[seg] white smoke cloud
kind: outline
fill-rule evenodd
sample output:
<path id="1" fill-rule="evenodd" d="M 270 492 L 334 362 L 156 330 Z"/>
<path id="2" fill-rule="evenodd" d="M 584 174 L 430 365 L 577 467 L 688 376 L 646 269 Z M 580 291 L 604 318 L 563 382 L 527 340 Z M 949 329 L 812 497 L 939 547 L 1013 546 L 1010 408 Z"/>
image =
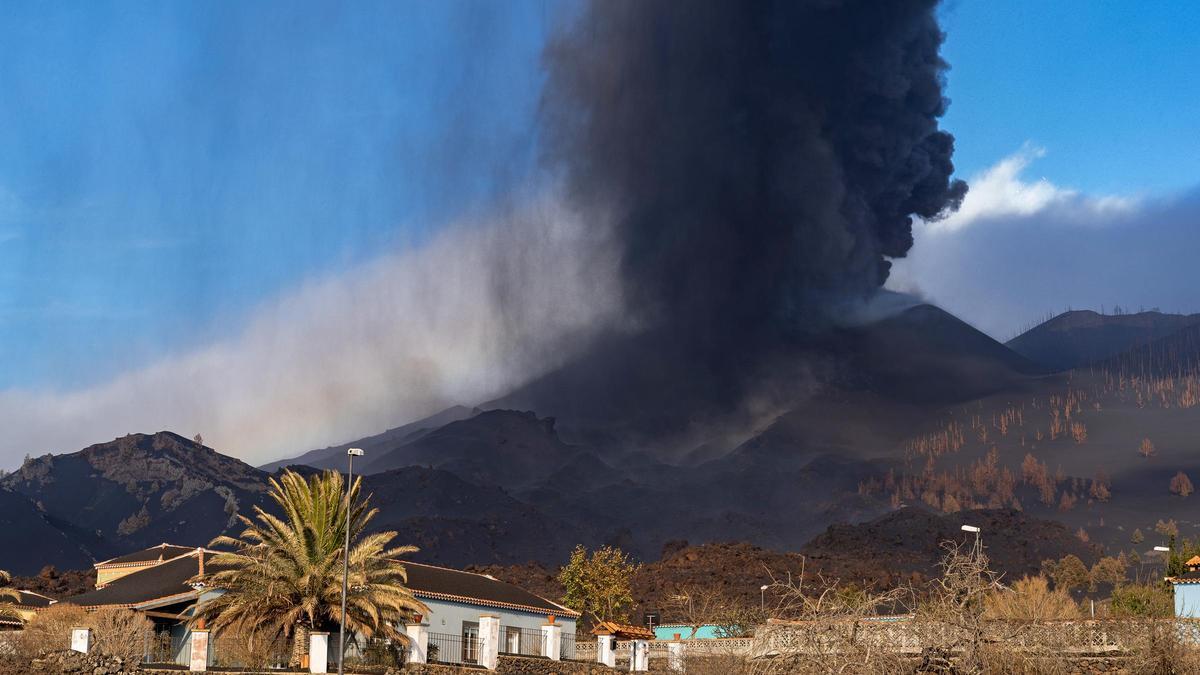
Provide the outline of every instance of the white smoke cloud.
<path id="1" fill-rule="evenodd" d="M 1044 177 L 1034 181 L 1023 180 L 1022 174 L 1035 160 L 1045 155 L 1045 149 L 1028 144 L 1021 149 L 969 180 L 970 189 L 959 210 L 943 220 L 925 224 L 930 233 L 951 232 L 967 227 L 977 222 L 1012 217 L 1028 216 L 1051 210 L 1058 210 L 1065 216 L 1076 218 L 1105 217 L 1134 209 L 1137 203 L 1136 199 L 1120 196 L 1090 196 L 1073 189 L 1055 185 Z"/>
<path id="2" fill-rule="evenodd" d="M 1038 319 L 1070 309 L 1112 309 L 1116 304 L 1130 311 L 1154 308 L 1179 312 L 1200 312 L 1200 301 L 1193 292 L 1200 278 L 1192 257 L 1200 241 L 1200 190 L 1173 196 L 1140 197 L 1093 195 L 1058 185 L 1046 179 L 1031 181 L 1021 175 L 1043 151 L 1028 146 L 973 178 L 961 211 L 944 221 L 917 224 L 914 228 L 915 245 L 907 258 L 895 261 L 888 289 L 917 294 L 959 316 L 998 339 L 1009 339 Z"/>
<path id="3" fill-rule="evenodd" d="M 313 280 L 259 308 L 237 336 L 121 375 L 99 386 L 66 392 L 0 391 L 0 465 L 15 465 L 24 453 L 71 451 L 128 433 L 168 429 L 190 436 L 199 431 L 208 445 L 255 463 L 373 433 L 457 403 L 470 404 L 499 395 L 511 387 L 563 361 L 591 330 L 617 319 L 619 295 L 612 250 L 599 229 L 587 227 L 555 201 L 543 200 L 492 222 L 465 222 L 447 228 L 419 249 L 384 256 L 338 276 Z"/>

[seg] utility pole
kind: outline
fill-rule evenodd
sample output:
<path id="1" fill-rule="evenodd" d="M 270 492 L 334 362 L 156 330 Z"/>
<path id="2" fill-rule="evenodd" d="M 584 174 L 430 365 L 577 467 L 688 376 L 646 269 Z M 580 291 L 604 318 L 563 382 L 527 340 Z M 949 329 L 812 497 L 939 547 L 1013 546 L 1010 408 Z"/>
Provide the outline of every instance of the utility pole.
<path id="1" fill-rule="evenodd" d="M 364 454 L 363 450 L 358 448 L 349 448 L 347 452 L 348 458 L 348 479 L 346 488 L 345 537 L 345 542 L 343 556 L 343 573 L 341 603 L 341 612 L 339 624 L 339 642 L 338 675 L 344 675 L 345 639 L 345 629 L 347 606 L 348 574 L 350 534 L 352 522 L 352 512 L 351 493 L 353 482 L 353 458 Z"/>

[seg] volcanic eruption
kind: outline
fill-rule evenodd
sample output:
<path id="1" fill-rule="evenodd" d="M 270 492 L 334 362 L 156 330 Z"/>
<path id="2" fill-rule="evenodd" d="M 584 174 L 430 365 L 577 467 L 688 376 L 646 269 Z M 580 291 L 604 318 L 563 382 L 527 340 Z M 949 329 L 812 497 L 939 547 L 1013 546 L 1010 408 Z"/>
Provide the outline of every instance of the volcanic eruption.
<path id="1" fill-rule="evenodd" d="M 724 354 L 761 333 L 806 334 L 825 327 L 841 304 L 873 294 L 887 279 L 891 258 L 904 256 L 912 245 L 912 215 L 930 220 L 958 207 L 967 185 L 951 178 L 954 137 L 937 127 L 947 103 L 941 91 L 946 64 L 938 54 L 943 37 L 935 17 L 936 0 L 904 0 L 879 4 L 862 0 L 754 1 L 594 0 L 577 21 L 554 37 L 544 54 L 549 75 L 543 101 L 547 162 L 562 169 L 570 201 L 595 221 L 611 226 L 620 244 L 625 301 L 637 318 L 690 346 Z"/>
<path id="2" fill-rule="evenodd" d="M 576 364 L 539 380 L 498 404 L 623 424 L 654 409 L 640 427 L 670 426 L 669 418 L 694 417 L 710 403 L 730 411 L 770 381 L 799 381 L 820 357 L 796 359 L 796 349 L 821 351 L 841 318 L 875 294 L 889 276 L 890 258 L 903 257 L 911 247 L 913 216 L 932 220 L 956 209 L 967 185 L 951 178 L 954 138 L 937 126 L 947 104 L 942 92 L 944 70 L 935 0 L 876 3 L 857 0 L 759 1 L 596 0 L 551 39 L 544 54 L 547 78 L 542 104 L 544 161 L 561 176 L 567 200 L 595 227 L 606 228 L 616 240 L 624 305 L 641 332 L 601 341 Z"/>

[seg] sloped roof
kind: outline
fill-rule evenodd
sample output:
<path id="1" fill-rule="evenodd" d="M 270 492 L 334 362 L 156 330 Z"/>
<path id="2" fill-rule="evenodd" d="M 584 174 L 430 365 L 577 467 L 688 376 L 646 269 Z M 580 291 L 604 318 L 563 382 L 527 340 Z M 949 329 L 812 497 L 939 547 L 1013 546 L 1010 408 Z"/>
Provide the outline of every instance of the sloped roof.
<path id="1" fill-rule="evenodd" d="M 25 607 L 40 608 L 48 607 L 56 602 L 56 600 L 47 596 L 35 592 L 24 590 L 19 590 L 21 598 L 18 604 Z"/>
<path id="2" fill-rule="evenodd" d="M 416 597 L 445 600 L 573 618 L 577 618 L 580 613 L 536 595 L 518 586 L 485 575 L 429 565 L 403 561 L 408 577 L 407 585 Z"/>
<path id="3" fill-rule="evenodd" d="M 15 603 L 17 606 L 38 609 L 48 607 L 57 601 L 47 596 L 35 592 L 24 590 L 17 590 L 20 595 L 20 600 Z M 0 598 L 0 603 L 14 604 L 11 598 Z"/>
<path id="4" fill-rule="evenodd" d="M 598 635 L 613 635 L 619 640 L 623 639 L 627 640 L 632 639 L 655 640 L 655 633 L 647 627 L 641 626 L 622 624 L 609 621 L 602 621 L 596 625 L 593 630 L 593 634 Z"/>
<path id="5" fill-rule="evenodd" d="M 65 602 L 86 607 L 108 606 L 135 607 L 163 600 L 182 600 L 198 596 L 198 592 L 187 582 L 199 573 L 199 555 L 196 549 L 190 549 L 190 553 L 122 577 L 97 590 L 69 598 Z M 215 553 L 206 550 L 203 554 L 206 565 Z"/>
<path id="6" fill-rule="evenodd" d="M 465 603 L 577 619 L 579 613 L 514 585 L 485 575 L 411 562 L 403 562 L 408 575 L 408 586 L 416 597 Z M 117 579 L 99 589 L 63 601 L 86 607 L 107 606 L 137 607 L 165 600 L 178 601 L 198 597 L 198 592 L 187 583 L 200 572 L 196 549 L 186 549 L 184 554 Z M 156 547 L 111 561 L 127 560 L 164 547 Z M 207 566 L 215 552 L 205 550 L 204 559 Z M 170 550 L 184 548 L 165 545 Z"/>
<path id="7" fill-rule="evenodd" d="M 1176 584 L 1196 584 L 1200 583 L 1200 571 L 1190 571 L 1181 575 L 1170 577 L 1166 577 L 1166 581 Z"/>
<path id="8" fill-rule="evenodd" d="M 194 551 L 196 547 L 188 547 L 163 543 L 157 546 L 118 557 L 95 564 L 95 568 L 122 566 L 167 561 Z"/>

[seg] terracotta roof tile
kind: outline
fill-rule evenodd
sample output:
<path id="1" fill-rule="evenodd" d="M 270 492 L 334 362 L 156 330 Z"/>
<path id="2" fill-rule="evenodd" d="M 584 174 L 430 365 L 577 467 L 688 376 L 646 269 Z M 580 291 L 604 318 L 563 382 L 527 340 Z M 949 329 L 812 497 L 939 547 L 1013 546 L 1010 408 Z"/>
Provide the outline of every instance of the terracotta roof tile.
<path id="1" fill-rule="evenodd" d="M 634 639 L 655 640 L 655 633 L 647 627 L 624 624 L 609 621 L 599 622 L 593 630 L 593 634 L 600 635 L 613 635 L 619 640 L 623 639 L 627 640 Z"/>

